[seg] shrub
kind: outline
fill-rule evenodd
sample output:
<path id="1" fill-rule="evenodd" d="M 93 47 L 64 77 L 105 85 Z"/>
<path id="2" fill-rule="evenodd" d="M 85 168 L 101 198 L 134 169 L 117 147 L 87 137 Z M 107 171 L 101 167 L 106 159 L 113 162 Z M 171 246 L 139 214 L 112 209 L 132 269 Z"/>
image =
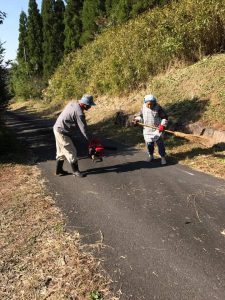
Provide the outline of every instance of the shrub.
<path id="1" fill-rule="evenodd" d="M 10 89 L 12 94 L 15 94 L 18 99 L 24 99 L 24 100 L 36 98 L 40 98 L 42 95 L 42 91 L 46 86 L 46 84 L 42 78 L 37 76 L 31 76 L 28 72 L 27 66 L 24 64 L 16 65 L 18 64 L 13 64 L 10 73 Z"/>

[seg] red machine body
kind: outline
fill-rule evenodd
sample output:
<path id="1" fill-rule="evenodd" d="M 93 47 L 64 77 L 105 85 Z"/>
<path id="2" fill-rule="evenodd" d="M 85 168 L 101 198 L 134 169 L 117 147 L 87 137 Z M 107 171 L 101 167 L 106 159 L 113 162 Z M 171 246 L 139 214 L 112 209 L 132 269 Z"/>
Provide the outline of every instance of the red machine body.
<path id="1" fill-rule="evenodd" d="M 89 150 L 89 154 L 91 158 L 93 161 L 98 160 L 102 161 L 103 160 L 104 152 L 104 147 L 101 142 L 100 139 L 92 139 L 88 147 Z"/>

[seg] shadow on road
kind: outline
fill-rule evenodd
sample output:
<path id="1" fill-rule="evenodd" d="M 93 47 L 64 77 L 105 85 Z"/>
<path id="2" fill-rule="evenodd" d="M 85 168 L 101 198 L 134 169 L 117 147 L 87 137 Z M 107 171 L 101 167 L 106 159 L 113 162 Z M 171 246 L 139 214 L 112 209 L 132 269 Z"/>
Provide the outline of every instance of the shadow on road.
<path id="1" fill-rule="evenodd" d="M 51 160 L 55 160 L 56 151 L 54 134 L 53 133 L 53 127 L 55 120 L 50 120 L 46 119 L 38 118 L 33 115 L 28 115 L 22 111 L 15 112 L 7 112 L 6 117 L 6 126 L 16 133 L 18 141 L 24 145 L 26 150 L 28 147 L 32 151 L 35 162 L 42 162 Z M 121 144 L 112 142 L 112 141 L 103 138 L 102 140 L 104 145 L 110 149 L 105 151 L 106 156 L 110 156 L 121 155 L 126 153 L 126 155 L 134 155 L 137 151 Z M 88 157 L 88 147 L 87 143 L 80 133 L 74 137 L 73 141 L 77 149 L 79 159 L 84 159 Z"/>
<path id="2" fill-rule="evenodd" d="M 173 164 L 173 162 L 170 162 L 166 165 L 162 166 L 160 163 L 160 159 L 156 159 L 154 162 L 142 161 L 128 162 L 123 164 L 119 164 L 111 166 L 107 166 L 96 168 L 92 168 L 87 170 L 85 173 L 87 172 L 86 176 L 97 174 L 106 173 L 110 173 L 110 172 L 114 173 L 118 173 L 131 172 L 137 170 L 144 169 L 159 168 L 165 167 L 169 165 Z"/>
<path id="3" fill-rule="evenodd" d="M 55 160 L 55 153 L 56 153 L 54 136 L 52 128 L 54 124 L 55 120 L 51 120 L 35 116 L 34 114 L 30 115 L 22 110 L 19 110 L 15 112 L 6 112 L 6 125 L 16 133 L 19 141 L 20 142 L 25 145 L 25 148 L 30 148 L 34 155 L 35 162 L 41 162 L 49 160 Z M 95 168 L 89 169 L 89 175 L 93 174 L 115 172 L 127 172 L 144 168 L 152 168 L 161 167 L 160 162 L 156 160 L 151 164 L 146 161 L 131 162 L 124 164 L 106 167 Z M 224 145 L 215 145 L 210 148 L 197 148 L 184 152 L 178 154 L 174 157 L 169 158 L 168 164 L 177 164 L 182 159 L 186 157 L 192 158 L 193 156 L 212 154 L 216 156 L 221 156 L 222 160 L 225 156 L 218 153 L 224 149 Z M 125 155 L 131 156 L 140 151 L 132 147 L 135 145 L 126 146 L 123 144 L 114 142 L 108 139 L 102 139 L 104 145 L 115 147 L 115 150 L 106 150 L 105 152 L 106 156 Z M 87 144 L 81 135 L 77 135 L 74 139 L 75 146 L 77 147 L 79 159 L 84 159 L 88 157 L 87 148 Z M 7 159 L 9 163 L 15 162 L 13 155 L 9 155 Z M 176 139 L 176 145 L 178 146 L 184 142 L 179 139 Z M 170 139 L 165 142 L 168 143 L 168 148 L 171 147 L 171 141 Z M 104 131 L 101 130 L 100 137 L 104 135 Z M 126 137 L 127 132 L 123 132 L 124 136 Z M 133 129 L 131 128 L 129 128 L 129 133 Z M 134 131 L 131 133 L 135 136 Z M 133 128 L 135 131 L 138 128 Z M 175 144 L 175 139 L 172 140 Z"/>

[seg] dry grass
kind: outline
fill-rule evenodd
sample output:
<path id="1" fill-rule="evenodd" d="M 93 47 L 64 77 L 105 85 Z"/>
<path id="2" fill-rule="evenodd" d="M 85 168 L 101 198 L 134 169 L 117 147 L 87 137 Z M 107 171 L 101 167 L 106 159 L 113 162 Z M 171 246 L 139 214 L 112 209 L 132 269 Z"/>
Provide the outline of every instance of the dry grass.
<path id="1" fill-rule="evenodd" d="M 201 144 L 194 143 L 187 141 L 180 146 L 174 147 L 170 146 L 167 152 L 169 157 L 173 160 L 177 161 L 182 164 L 187 165 L 192 168 L 212 175 L 221 178 L 225 179 L 225 151 L 221 151 L 221 150 L 215 147 L 206 147 Z"/>
<path id="2" fill-rule="evenodd" d="M 90 291 L 100 291 L 103 296 L 95 299 L 117 299 L 109 292 L 110 279 L 101 268 L 100 261 L 96 259 L 93 255 L 95 251 L 99 251 L 102 245 L 98 244 L 88 246 L 82 244 L 78 233 L 71 234 L 65 231 L 65 221 L 60 211 L 56 207 L 52 198 L 47 195 L 44 184 L 41 179 L 39 170 L 33 166 L 26 166 L 18 164 L 8 164 L 0 166 L 0 205 L 1 209 L 0 226 L 1 237 L 0 242 L 1 247 L 0 256 L 0 265 L 1 271 L 0 280 L 1 284 L 0 293 L 0 299 L 4 300 L 21 299 L 46 299 L 57 300 L 68 299 L 75 300 L 92 299 L 90 295 Z"/>

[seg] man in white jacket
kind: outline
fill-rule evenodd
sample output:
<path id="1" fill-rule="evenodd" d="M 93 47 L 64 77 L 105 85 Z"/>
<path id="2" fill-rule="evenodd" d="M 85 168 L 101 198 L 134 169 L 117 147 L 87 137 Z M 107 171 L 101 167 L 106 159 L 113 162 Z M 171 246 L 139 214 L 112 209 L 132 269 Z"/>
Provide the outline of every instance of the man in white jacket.
<path id="1" fill-rule="evenodd" d="M 166 113 L 161 106 L 157 102 L 157 98 L 153 95 L 146 95 L 144 98 L 144 103 L 141 110 L 139 114 L 134 117 L 134 123 L 141 122 L 149 126 L 152 126 L 156 128 L 144 127 L 143 130 L 143 134 L 146 144 L 149 156 L 149 161 L 154 161 L 154 148 L 155 142 L 158 147 L 158 151 L 161 158 L 161 164 L 164 165 L 166 164 L 166 160 L 165 156 L 166 154 L 165 147 L 162 135 L 168 123 L 168 118 Z"/>

